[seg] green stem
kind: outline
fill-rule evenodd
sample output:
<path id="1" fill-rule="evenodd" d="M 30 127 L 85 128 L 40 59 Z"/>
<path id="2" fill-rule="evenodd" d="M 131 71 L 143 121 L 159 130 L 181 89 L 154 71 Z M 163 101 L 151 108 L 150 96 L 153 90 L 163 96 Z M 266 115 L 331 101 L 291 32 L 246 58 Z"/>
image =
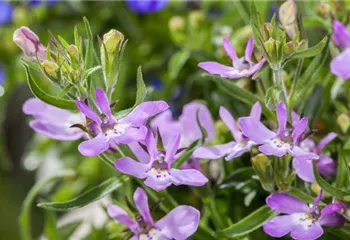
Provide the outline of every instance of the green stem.
<path id="1" fill-rule="evenodd" d="M 287 90 L 282 76 L 282 70 L 281 66 L 277 66 L 276 68 L 273 68 L 273 77 L 274 83 L 280 85 L 282 89 L 285 101 L 287 104 L 287 106 L 289 102 Z"/>
<path id="2" fill-rule="evenodd" d="M 222 220 L 222 218 L 217 211 L 216 203 L 215 198 L 214 196 L 210 196 L 210 198 L 206 200 L 204 200 L 204 202 L 208 208 L 210 212 L 211 218 L 213 222 L 214 226 L 215 224 L 216 229 L 224 229 L 224 224 Z"/>
<path id="3" fill-rule="evenodd" d="M 106 165 L 114 170 L 115 170 L 114 164 L 112 160 L 105 154 L 101 154 L 97 156 L 99 156 L 99 157 Z"/>
<path id="4" fill-rule="evenodd" d="M 304 59 L 299 59 L 297 65 L 296 71 L 295 72 L 295 76 L 294 76 L 292 85 L 289 97 L 289 101 L 291 104 L 289 105 L 292 105 L 293 97 L 300 75 L 304 61 Z M 293 106 L 288 106 L 288 109 L 291 110 Z"/>

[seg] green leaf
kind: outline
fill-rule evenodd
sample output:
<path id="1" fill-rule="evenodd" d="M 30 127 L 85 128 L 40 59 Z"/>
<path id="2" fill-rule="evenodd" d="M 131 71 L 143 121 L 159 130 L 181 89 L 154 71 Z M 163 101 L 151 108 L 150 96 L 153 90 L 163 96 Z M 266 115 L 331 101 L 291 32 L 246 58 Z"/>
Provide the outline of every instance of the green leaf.
<path id="1" fill-rule="evenodd" d="M 97 71 L 101 70 L 103 68 L 100 66 L 101 65 L 97 66 L 91 68 L 87 70 L 86 70 L 84 78 L 87 78 L 88 77 Z"/>
<path id="2" fill-rule="evenodd" d="M 24 64 L 23 64 L 26 73 L 27 79 L 27 81 L 32 92 L 36 97 L 45 102 L 49 104 L 57 107 L 63 109 L 74 110 L 78 110 L 74 101 L 56 97 L 48 94 L 41 89 L 39 85 L 40 84 L 42 84 L 38 81 L 35 81 L 35 80 L 32 76 L 28 67 Z"/>
<path id="3" fill-rule="evenodd" d="M 190 52 L 186 50 L 180 50 L 173 54 L 169 61 L 168 68 L 169 74 L 171 79 L 176 79 L 180 71 L 183 67 L 190 56 Z"/>
<path id="4" fill-rule="evenodd" d="M 132 108 L 126 109 L 118 112 L 116 115 L 117 118 L 121 118 L 125 116 L 129 113 L 137 106 L 143 102 L 147 94 L 147 89 L 143 79 L 141 66 L 140 65 L 137 71 L 137 86 L 136 97 L 135 102 Z"/>
<path id="5" fill-rule="evenodd" d="M 345 188 L 349 186 L 349 181 L 350 171 L 348 165 L 347 156 L 349 156 L 350 155 L 350 151 L 348 150 L 343 150 L 338 148 L 338 162 L 337 167 L 336 182 L 336 186 L 339 188 Z"/>
<path id="6" fill-rule="evenodd" d="M 316 181 L 322 189 L 329 193 L 330 194 L 334 197 L 341 199 L 342 199 L 345 197 L 350 195 L 350 193 L 344 191 L 333 186 L 327 182 L 322 178 L 318 172 L 316 165 L 313 162 L 313 170 L 315 177 Z"/>
<path id="7" fill-rule="evenodd" d="M 261 43 L 262 36 L 261 33 L 260 29 L 262 25 L 261 19 L 259 14 L 257 11 L 256 5 L 254 1 L 251 1 L 251 9 L 250 13 L 251 19 L 250 19 L 252 31 L 253 31 L 254 42 L 256 46 L 260 49 L 264 48 L 263 47 Z"/>
<path id="8" fill-rule="evenodd" d="M 234 171 L 224 180 L 222 184 L 218 185 L 218 188 L 221 189 L 230 188 L 234 188 L 241 183 L 252 179 L 252 178 L 255 173 L 252 167 L 243 167 L 245 168 L 240 168 Z"/>
<path id="9" fill-rule="evenodd" d="M 178 168 L 186 161 L 191 157 L 193 153 L 196 149 L 199 146 L 203 144 L 201 144 L 202 140 L 201 139 L 197 139 L 199 140 L 194 141 L 182 155 L 174 162 L 173 166 L 174 168 Z"/>
<path id="10" fill-rule="evenodd" d="M 321 53 L 323 49 L 324 49 L 328 42 L 328 38 L 327 36 L 323 38 L 319 43 L 312 47 L 304 50 L 295 52 L 294 54 L 290 56 L 289 60 L 293 59 L 304 58 L 313 57 Z"/>
<path id="11" fill-rule="evenodd" d="M 88 20 L 85 16 L 83 19 L 85 26 L 85 27 L 87 34 L 88 40 L 86 49 L 85 60 L 85 66 L 86 68 L 90 68 L 92 64 L 93 54 L 93 36 L 92 31 Z"/>
<path id="12" fill-rule="evenodd" d="M 87 191 L 75 198 L 71 200 L 63 202 L 55 202 L 41 203 L 37 206 L 50 210 L 57 211 L 69 211 L 83 207 L 89 204 L 102 198 L 123 185 L 123 183 L 129 180 L 129 177 L 123 176 L 119 178 L 113 177 L 109 179 L 97 186 Z"/>
<path id="13" fill-rule="evenodd" d="M 317 75 L 319 71 L 322 67 L 326 60 L 329 53 L 328 48 L 325 48 L 322 54 L 314 58 L 311 62 L 308 67 L 302 75 L 302 76 L 298 78 L 296 83 L 295 90 L 291 93 L 290 100 L 290 109 L 292 108 L 297 100 L 302 101 L 308 96 L 308 92 L 313 88 L 317 81 L 316 75 Z"/>
<path id="14" fill-rule="evenodd" d="M 308 98 L 306 99 L 302 113 L 303 113 L 303 116 L 308 117 L 309 121 L 308 120 L 308 124 L 312 129 L 317 118 L 323 105 L 324 94 L 323 93 L 323 87 L 319 85 L 317 85 L 313 88 L 312 92 Z"/>
<path id="15" fill-rule="evenodd" d="M 283 100 L 283 94 L 282 90 L 280 86 L 271 86 L 267 91 L 265 97 L 265 103 L 267 107 L 271 110 L 275 110 L 278 103 Z"/>
<path id="16" fill-rule="evenodd" d="M 75 176 L 74 172 L 70 171 L 65 171 L 47 179 L 37 182 L 31 189 L 23 202 L 21 212 L 19 218 L 19 223 L 21 235 L 21 238 L 25 240 L 29 240 L 33 239 L 31 233 L 30 221 L 31 217 L 31 210 L 33 202 L 35 198 L 42 188 L 48 184 L 61 178 Z"/>
<path id="17" fill-rule="evenodd" d="M 314 197 L 313 197 L 309 194 L 305 193 L 298 189 L 293 187 L 294 188 L 290 188 L 292 189 L 288 191 L 288 193 L 296 197 L 305 202 L 309 203 L 313 203 L 314 201 Z M 325 205 L 321 200 L 320 205 Z"/>
<path id="18" fill-rule="evenodd" d="M 216 235 L 215 237 L 215 233 L 211 232 L 212 231 L 208 229 L 203 226 L 200 225 L 198 229 L 195 233 L 194 235 L 195 239 L 208 240 L 217 240 Z"/>
<path id="19" fill-rule="evenodd" d="M 45 227 L 44 232 L 47 239 L 54 240 L 60 240 L 60 234 L 57 228 L 57 222 L 55 213 L 47 210 L 46 212 L 45 210 Z"/>
<path id="20" fill-rule="evenodd" d="M 271 209 L 267 206 L 265 205 L 255 211 L 243 219 L 227 228 L 219 232 L 218 233 L 218 237 L 222 237 L 233 238 L 243 236 L 248 234 L 260 228 L 265 222 L 278 215 L 278 213 Z"/>
<path id="21" fill-rule="evenodd" d="M 203 76 L 211 79 L 215 82 L 216 82 L 218 86 L 222 91 L 236 99 L 245 103 L 251 106 L 255 104 L 258 100 L 260 102 L 262 106 L 262 110 L 265 115 L 270 118 L 275 119 L 275 115 L 266 107 L 262 99 L 261 99 L 257 96 L 251 92 L 237 86 L 231 81 L 217 76 L 206 74 Z"/>

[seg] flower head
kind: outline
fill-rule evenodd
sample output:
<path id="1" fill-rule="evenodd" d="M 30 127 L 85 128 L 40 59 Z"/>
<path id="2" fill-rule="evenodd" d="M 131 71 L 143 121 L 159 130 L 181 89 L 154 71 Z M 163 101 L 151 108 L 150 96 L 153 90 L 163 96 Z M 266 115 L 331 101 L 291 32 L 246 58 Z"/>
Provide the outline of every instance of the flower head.
<path id="1" fill-rule="evenodd" d="M 339 226 L 344 225 L 345 220 L 342 216 L 336 213 L 342 209 L 342 205 L 336 203 L 330 204 L 321 209 L 317 207 L 321 199 L 322 189 L 314 202 L 315 203 L 309 205 L 295 197 L 285 193 L 272 193 L 266 200 L 267 205 L 272 209 L 284 214 L 284 215 L 275 217 L 263 225 L 263 231 L 273 237 L 282 237 L 290 233 L 293 239 L 304 240 L 311 240 L 319 238 L 323 234 L 323 230 L 322 226 Z"/>
<path id="2" fill-rule="evenodd" d="M 252 148 L 256 143 L 245 136 L 240 129 L 239 129 L 235 120 L 226 108 L 220 106 L 220 110 L 219 114 L 221 118 L 227 127 L 231 132 L 235 140 L 225 144 L 212 146 L 207 146 L 196 149 L 193 155 L 198 158 L 215 159 L 223 157 L 227 160 L 231 160 L 231 159 L 239 157 Z M 259 102 L 256 102 L 252 108 L 250 115 L 250 117 L 257 119 L 259 122 L 261 115 L 261 106 Z"/>
<path id="3" fill-rule="evenodd" d="M 319 160 L 315 160 L 317 168 L 321 175 L 326 176 L 326 177 L 335 174 L 336 170 L 336 166 L 335 161 L 324 153 L 323 150 L 327 144 L 337 137 L 336 133 L 331 132 L 320 141 L 318 145 L 310 138 L 306 139 L 300 143 L 300 147 L 305 151 L 312 152 L 320 156 Z M 313 171 L 312 159 L 294 158 L 293 161 L 293 166 L 295 170 L 297 175 L 303 180 L 307 182 L 315 182 L 315 179 Z"/>
<path id="4" fill-rule="evenodd" d="M 157 12 L 163 9 L 168 4 L 168 0 L 130 0 L 126 1 L 127 6 L 133 11 L 137 13 L 143 13 L 141 14 Z"/>
<path id="5" fill-rule="evenodd" d="M 136 207 L 140 213 L 135 218 L 135 220 L 130 217 L 127 212 L 118 206 L 114 205 L 108 205 L 107 210 L 109 215 L 120 223 L 127 225 L 130 230 L 134 235 L 131 239 L 136 240 L 161 240 L 174 239 L 179 240 L 186 239 L 194 233 L 198 228 L 200 217 L 200 212 L 191 206 L 181 205 L 175 208 L 160 220 L 154 221 L 151 215 L 148 203 L 148 197 L 142 188 L 137 188 L 133 196 Z"/>
<path id="6" fill-rule="evenodd" d="M 253 51 L 254 45 L 253 38 L 249 38 L 245 51 L 245 56 L 239 59 L 234 48 L 231 44 L 228 39 L 224 38 L 223 42 L 223 46 L 226 52 L 230 57 L 232 61 L 232 66 L 227 66 L 220 64 L 216 62 L 202 62 L 198 64 L 198 66 L 211 74 L 217 74 L 225 78 L 235 79 L 238 78 L 249 77 L 253 75 L 261 68 L 265 61 L 265 59 L 260 60 L 257 64 L 254 64 L 251 59 Z"/>
<path id="7" fill-rule="evenodd" d="M 101 111 L 106 116 L 102 118 L 82 101 L 76 101 L 77 106 L 84 115 L 95 123 L 92 133 L 93 133 L 94 137 L 81 143 L 78 148 L 81 154 L 88 156 L 96 156 L 106 151 L 110 148 L 116 148 L 118 144 L 127 144 L 139 141 L 144 140 L 148 129 L 145 126 L 149 118 L 167 109 L 169 105 L 163 101 L 156 101 L 144 102 L 136 107 L 126 116 L 120 119 L 116 119 L 112 114 L 109 101 L 105 92 L 101 89 L 96 89 L 96 101 Z"/>
<path id="8" fill-rule="evenodd" d="M 9 2 L 5 1 L 0 1 L 0 10 L 1 8 L 0 15 L 0 25 L 9 23 L 12 19 L 13 13 L 13 8 L 11 4 Z"/>
<path id="9" fill-rule="evenodd" d="M 20 49 L 21 48 L 25 55 L 30 58 L 34 60 L 36 60 L 36 54 L 41 62 L 46 59 L 46 47 L 45 47 L 41 44 L 39 39 L 37 35 L 27 27 L 23 26 L 22 26 L 13 33 L 13 40 L 17 45 Z"/>
<path id="10" fill-rule="evenodd" d="M 78 128 L 71 128 L 72 125 L 76 124 L 80 124 L 85 125 L 85 120 L 82 114 L 73 113 L 67 110 L 64 110 L 48 104 L 36 98 L 31 98 L 24 103 L 23 108 L 23 112 L 28 115 L 32 115 L 35 119 L 30 122 L 30 127 L 35 131 L 48 137 L 53 139 L 67 141 L 71 141 L 79 139 L 87 135 L 85 132 Z"/>
<path id="11" fill-rule="evenodd" d="M 333 24 L 333 32 L 332 39 L 335 44 L 341 48 L 345 49 L 345 50 L 333 59 L 330 64 L 331 72 L 337 76 L 345 80 L 349 79 L 350 77 L 350 72 L 348 67 L 348 63 L 350 60 L 350 34 L 347 29 L 345 25 L 344 25 L 340 22 L 334 19 Z"/>
<path id="12" fill-rule="evenodd" d="M 157 191 L 162 190 L 173 184 L 175 185 L 179 185 L 202 186 L 207 183 L 208 179 L 199 171 L 195 169 L 178 169 L 172 168 L 172 164 L 176 159 L 175 155 L 176 155 L 179 147 L 180 139 L 180 134 L 173 135 L 172 140 L 167 144 L 163 143 L 164 149 L 157 149 L 157 140 L 149 129 L 145 141 L 148 153 L 145 158 L 139 159 L 140 162 L 134 160 L 128 157 L 121 158 L 115 161 L 115 165 L 116 169 L 123 173 L 131 175 L 141 179 L 146 179 L 144 183 L 151 188 Z"/>
<path id="13" fill-rule="evenodd" d="M 281 157 L 288 153 L 294 157 L 298 157 L 301 159 L 318 159 L 318 155 L 314 153 L 307 152 L 302 149 L 298 146 L 301 140 L 303 134 L 307 127 L 308 122 L 308 118 L 304 117 L 295 123 L 292 128 L 287 128 L 287 112 L 285 104 L 282 102 L 277 105 L 276 110 L 279 127 L 275 132 L 270 130 L 265 126 L 257 119 L 253 117 L 244 117 L 239 119 L 239 123 L 242 129 L 243 134 L 256 143 L 262 145 L 259 146 L 259 150 L 266 155 L 273 155 L 279 157 Z"/>

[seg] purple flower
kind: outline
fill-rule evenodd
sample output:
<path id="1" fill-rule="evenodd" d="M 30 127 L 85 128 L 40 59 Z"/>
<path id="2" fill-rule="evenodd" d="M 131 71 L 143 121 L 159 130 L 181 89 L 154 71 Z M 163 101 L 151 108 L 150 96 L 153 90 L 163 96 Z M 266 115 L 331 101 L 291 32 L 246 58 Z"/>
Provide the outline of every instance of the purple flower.
<path id="1" fill-rule="evenodd" d="M 348 64 L 350 60 L 350 34 L 347 29 L 345 25 L 344 25 L 340 22 L 334 19 L 333 24 L 333 32 L 332 39 L 335 44 L 341 48 L 345 49 L 344 51 L 334 58 L 331 62 L 330 66 L 332 73 L 341 78 L 346 80 L 350 78 L 350 71 L 348 67 Z"/>
<path id="2" fill-rule="evenodd" d="M 327 144 L 337 137 L 337 134 L 332 132 L 322 139 L 317 146 L 312 139 L 308 138 L 300 143 L 300 147 L 305 151 L 312 152 L 316 154 L 320 157 L 316 162 L 316 166 L 321 175 L 326 176 L 334 175 L 336 172 L 336 165 L 334 160 L 328 156 L 323 153 L 323 150 Z M 305 159 L 293 158 L 293 166 L 298 176 L 303 180 L 307 182 L 315 182 L 312 163 L 314 161 L 311 159 Z"/>
<path id="3" fill-rule="evenodd" d="M 101 112 L 106 116 L 103 118 L 91 109 L 82 101 L 76 101 L 77 106 L 84 115 L 95 123 L 93 131 L 94 138 L 88 140 L 81 143 L 78 148 L 81 154 L 87 156 L 96 156 L 106 151 L 110 148 L 116 148 L 118 144 L 127 144 L 139 141 L 144 140 L 148 129 L 145 126 L 149 118 L 165 110 L 169 107 L 167 103 L 163 101 L 156 101 L 144 102 L 137 106 L 126 116 L 120 119 L 116 119 L 112 114 L 109 101 L 105 92 L 101 89 L 96 89 L 96 100 Z"/>
<path id="4" fill-rule="evenodd" d="M 198 148 L 194 153 L 194 157 L 200 158 L 211 159 L 215 159 L 220 158 L 225 156 L 225 159 L 228 160 L 239 157 L 252 148 L 256 143 L 245 136 L 240 129 L 239 129 L 235 120 L 226 108 L 220 107 L 219 115 L 225 124 L 230 130 L 235 140 L 225 144 L 212 146 L 207 146 Z M 252 108 L 250 115 L 252 117 L 259 121 L 261 116 L 261 106 L 259 102 L 256 102 Z"/>
<path id="5" fill-rule="evenodd" d="M 137 13 L 150 13 L 157 12 L 163 9 L 168 4 L 168 0 L 130 0 L 126 1 L 127 6 L 133 11 Z"/>
<path id="6" fill-rule="evenodd" d="M 279 126 L 276 132 L 270 130 L 265 126 L 257 119 L 253 117 L 243 117 L 239 119 L 239 123 L 241 127 L 243 134 L 253 141 L 262 146 L 259 146 L 259 150 L 266 155 L 273 155 L 279 157 L 281 157 L 288 153 L 295 157 L 302 159 L 318 159 L 318 155 L 314 153 L 307 152 L 300 148 L 298 145 L 304 132 L 307 128 L 308 118 L 305 117 L 300 120 L 296 122 L 292 129 L 287 128 L 287 112 L 285 104 L 282 102 L 277 105 L 276 110 L 278 122 Z"/>
<path id="7" fill-rule="evenodd" d="M 180 133 L 180 143 L 179 148 L 187 148 L 195 141 L 202 138 L 202 134 L 197 122 L 196 118 L 198 109 L 199 111 L 199 117 L 202 127 L 206 130 L 207 134 L 205 141 L 206 142 L 210 141 L 214 136 L 215 129 L 214 128 L 214 124 L 210 112 L 206 106 L 199 103 L 194 102 L 184 105 L 181 115 L 178 120 L 174 120 L 172 114 L 171 110 L 167 110 L 160 114 L 152 120 L 151 125 L 153 132 L 157 132 L 157 128 L 161 132 L 163 141 L 165 145 L 173 140 L 174 132 Z M 191 158 L 181 166 L 181 169 L 189 169 L 193 168 L 198 170 L 202 170 L 200 168 L 199 159 Z M 137 156 L 139 151 L 143 151 L 143 149 L 133 144 L 132 148 Z"/>
<path id="8" fill-rule="evenodd" d="M 133 196 L 136 207 L 139 212 L 134 221 L 127 212 L 118 206 L 114 205 L 108 205 L 107 210 L 110 216 L 119 222 L 127 226 L 134 235 L 130 240 L 163 240 L 172 239 L 181 240 L 186 239 L 196 232 L 199 224 L 200 216 L 200 212 L 196 209 L 190 206 L 182 205 L 175 208 L 162 218 L 155 222 L 151 215 L 148 203 L 148 197 L 142 188 L 137 188 Z"/>
<path id="9" fill-rule="evenodd" d="M 0 10 L 1 8 L 0 15 L 0 25 L 9 23 L 12 19 L 13 13 L 13 9 L 12 5 L 8 2 L 6 1 L 0 0 Z"/>
<path id="10" fill-rule="evenodd" d="M 5 81 L 6 77 L 5 69 L 0 65 L 0 86 L 3 85 L 4 81 Z"/>
<path id="11" fill-rule="evenodd" d="M 163 150 L 157 148 L 157 140 L 149 129 L 145 141 L 148 153 L 145 158 L 138 159 L 140 162 L 134 160 L 128 157 L 121 158 L 115 161 L 115 165 L 116 169 L 123 173 L 128 174 L 141 179 L 146 179 L 144 183 L 151 188 L 157 191 L 162 190 L 173 184 L 175 185 L 179 185 L 202 186 L 207 183 L 208 179 L 199 171 L 195 169 L 178 169 L 172 168 L 172 163 L 176 160 L 175 156 L 178 150 L 180 139 L 180 135 L 178 134 L 174 135 L 168 144 L 162 143 L 165 149 Z"/>
<path id="12" fill-rule="evenodd" d="M 251 56 L 253 52 L 254 45 L 253 38 L 249 38 L 245 51 L 245 56 L 241 58 L 238 58 L 234 48 L 231 44 L 228 39 L 224 38 L 223 42 L 223 46 L 226 52 L 230 57 L 232 61 L 232 67 L 223 65 L 216 62 L 202 62 L 198 64 L 198 66 L 211 74 L 217 74 L 221 76 L 221 77 L 233 79 L 238 78 L 249 77 L 253 75 L 261 68 L 265 61 L 265 59 L 260 60 L 257 64 L 254 64 L 251 59 Z"/>
<path id="13" fill-rule="evenodd" d="M 50 6 L 54 5 L 60 2 L 58 1 L 60 0 L 45 0 L 47 1 L 39 0 L 31 0 L 27 2 L 29 3 L 28 4 L 32 6 L 37 6 L 42 4 L 46 4 Z"/>
<path id="14" fill-rule="evenodd" d="M 80 128 L 71 128 L 72 125 L 76 124 L 80 124 L 85 125 L 85 117 L 81 114 L 73 113 L 69 111 L 58 108 L 48 104 L 36 98 L 31 98 L 25 102 L 23 106 L 23 111 L 25 114 L 33 116 L 35 118 L 30 123 L 30 127 L 35 131 L 48 137 L 53 139 L 67 141 L 71 141 L 79 139 L 87 135 Z"/>
<path id="15" fill-rule="evenodd" d="M 13 40 L 17 45 L 20 49 L 21 48 L 25 55 L 31 59 L 36 61 L 36 54 L 41 62 L 46 59 L 46 47 L 45 47 L 41 44 L 39 39 L 37 35 L 27 27 L 23 26 L 22 26 L 13 33 Z"/>
<path id="16" fill-rule="evenodd" d="M 317 206 L 321 199 L 322 189 L 314 202 L 315 203 L 309 205 L 295 197 L 284 193 L 272 193 L 266 200 L 267 205 L 272 209 L 284 214 L 284 215 L 275 217 L 263 225 L 263 231 L 273 237 L 282 237 L 290 233 L 293 239 L 304 240 L 311 240 L 319 238 L 323 234 L 323 230 L 322 226 L 339 226 L 344 225 L 345 219 L 336 212 L 342 210 L 342 205 L 336 203 L 330 204 L 321 209 Z"/>

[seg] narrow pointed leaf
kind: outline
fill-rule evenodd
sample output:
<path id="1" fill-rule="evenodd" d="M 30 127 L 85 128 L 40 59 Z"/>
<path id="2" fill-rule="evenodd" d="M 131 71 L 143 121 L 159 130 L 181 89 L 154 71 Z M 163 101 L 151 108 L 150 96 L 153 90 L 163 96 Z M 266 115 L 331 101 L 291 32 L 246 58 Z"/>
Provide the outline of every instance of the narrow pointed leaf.
<path id="1" fill-rule="evenodd" d="M 312 47 L 304 50 L 295 52 L 290 58 L 290 59 L 294 59 L 303 58 L 313 57 L 321 53 L 325 46 L 326 46 L 328 42 L 328 38 L 327 36 L 323 38 L 319 43 Z"/>
<path id="2" fill-rule="evenodd" d="M 69 211 L 83 207 L 89 204 L 102 198 L 123 185 L 123 183 L 129 180 L 128 176 L 123 176 L 118 178 L 117 177 L 113 177 L 109 179 L 97 186 L 89 190 L 77 197 L 71 200 L 63 202 L 55 202 L 41 203 L 37 206 L 50 210 L 57 211 L 62 211 L 64 212 Z"/>
<path id="3" fill-rule="evenodd" d="M 248 234 L 260 228 L 265 222 L 278 215 L 278 213 L 271 209 L 267 206 L 265 205 L 255 211 L 242 220 L 219 232 L 218 231 L 218 236 L 221 237 L 233 238 L 243 236 Z"/>
<path id="4" fill-rule="evenodd" d="M 32 76 L 28 67 L 24 63 L 23 67 L 24 66 L 27 78 L 27 81 L 32 92 L 36 97 L 45 102 L 49 104 L 57 107 L 63 109 L 74 110 L 78 110 L 74 101 L 56 97 L 48 94 L 39 87 L 40 82 L 35 80 Z"/>
<path id="5" fill-rule="evenodd" d="M 333 186 L 323 179 L 318 172 L 318 171 L 314 162 L 313 165 L 313 169 L 316 181 L 318 183 L 321 188 L 330 194 L 334 197 L 341 199 L 344 199 L 345 197 L 350 195 L 350 193 L 348 192 L 346 192 Z"/>
<path id="6" fill-rule="evenodd" d="M 168 68 L 170 77 L 172 79 L 176 79 L 180 71 L 183 67 L 189 58 L 191 53 L 186 50 L 180 50 L 173 54 L 169 62 Z"/>

